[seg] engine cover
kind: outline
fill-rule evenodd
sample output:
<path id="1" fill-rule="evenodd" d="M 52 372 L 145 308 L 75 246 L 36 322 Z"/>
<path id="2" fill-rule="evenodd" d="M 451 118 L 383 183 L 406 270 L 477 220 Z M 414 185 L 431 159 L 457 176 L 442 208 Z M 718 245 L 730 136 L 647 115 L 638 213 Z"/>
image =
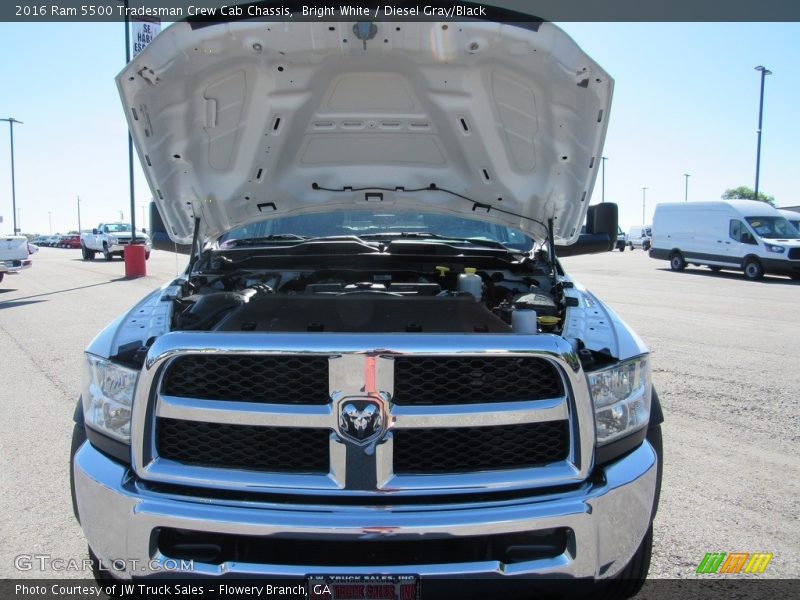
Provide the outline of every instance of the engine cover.
<path id="1" fill-rule="evenodd" d="M 213 329 L 219 331 L 304 332 L 312 331 L 339 332 L 359 332 L 502 333 L 512 333 L 511 328 L 471 296 L 435 297 L 409 297 L 377 292 L 365 292 L 332 296 L 318 295 L 270 295 L 257 297 L 234 311 Z"/>

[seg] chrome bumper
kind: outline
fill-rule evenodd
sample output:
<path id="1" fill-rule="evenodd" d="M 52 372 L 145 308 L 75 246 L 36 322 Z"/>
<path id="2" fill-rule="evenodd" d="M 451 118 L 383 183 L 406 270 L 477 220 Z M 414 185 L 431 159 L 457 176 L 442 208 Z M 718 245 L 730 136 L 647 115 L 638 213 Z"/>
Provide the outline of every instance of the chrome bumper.
<path id="1" fill-rule="evenodd" d="M 109 253 L 118 253 L 123 252 L 126 247 L 130 245 L 130 242 L 126 242 L 122 243 L 117 243 L 109 246 Z M 138 245 L 144 245 L 146 252 L 150 252 L 152 249 L 152 243 L 147 243 L 143 244 L 139 243 Z"/>
<path id="2" fill-rule="evenodd" d="M 260 577 L 301 577 L 315 573 L 340 574 L 417 574 L 423 577 L 504 577 L 529 576 L 603 578 L 615 575 L 630 561 L 649 527 L 656 482 L 656 454 L 647 442 L 630 454 L 606 467 L 602 484 L 587 483 L 570 492 L 497 501 L 387 506 L 308 505 L 225 501 L 193 496 L 168 495 L 143 489 L 129 469 L 106 457 L 87 442 L 78 450 L 74 460 L 77 500 L 81 523 L 90 547 L 105 564 L 118 564 L 122 558 L 127 566 L 123 576 L 147 576 L 174 568 L 176 560 L 162 554 L 157 546 L 157 528 L 165 527 L 205 532 L 262 536 L 301 537 L 309 541 L 339 538 L 374 540 L 384 535 L 388 539 L 485 535 L 566 528 L 571 532 L 566 551 L 557 557 L 506 564 L 496 561 L 447 563 L 445 556 L 439 564 L 392 565 L 379 567 L 264 564 L 233 562 L 217 565 L 194 562 L 193 570 L 182 572 L 187 576 L 250 575 Z"/>
<path id="3" fill-rule="evenodd" d="M 0 261 L 0 273 L 10 273 L 12 274 L 31 267 L 32 265 L 32 259 L 23 259 L 21 260 L 12 260 Z"/>

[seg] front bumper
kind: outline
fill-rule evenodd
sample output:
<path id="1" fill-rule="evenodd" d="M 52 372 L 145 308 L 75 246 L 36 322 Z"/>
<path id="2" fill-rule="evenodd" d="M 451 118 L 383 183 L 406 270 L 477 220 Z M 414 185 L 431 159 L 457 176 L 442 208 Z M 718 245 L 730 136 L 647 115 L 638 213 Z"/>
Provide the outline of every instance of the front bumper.
<path id="1" fill-rule="evenodd" d="M 21 260 L 10 260 L 0 261 L 0 273 L 16 273 L 20 271 L 32 267 L 32 259 L 23 259 Z"/>
<path id="2" fill-rule="evenodd" d="M 109 246 L 109 253 L 124 253 L 124 249 L 131 243 L 128 241 L 122 241 Z M 143 244 L 139 241 L 137 245 L 144 245 L 146 252 L 150 252 L 152 249 L 152 245 L 149 241 Z"/>
<path id="3" fill-rule="evenodd" d="M 779 259 L 762 258 L 761 260 L 765 273 L 768 274 L 794 276 L 800 275 L 800 260 Z"/>
<path id="4" fill-rule="evenodd" d="M 153 492 L 139 482 L 128 468 L 104 455 L 87 442 L 79 449 L 74 459 L 75 488 L 81 523 L 89 545 L 104 564 L 125 565 L 119 576 L 136 577 L 175 573 L 176 561 L 157 546 L 160 527 L 211 533 L 303 539 L 311 543 L 327 540 L 412 540 L 541 531 L 564 527 L 569 533 L 565 551 L 557 556 L 507 564 L 499 561 L 448 562 L 446 555 L 436 564 L 359 566 L 355 555 L 352 566 L 327 566 L 323 564 L 265 564 L 250 562 L 227 562 L 220 565 L 194 562 L 191 569 L 179 573 L 187 577 L 206 576 L 304 577 L 315 573 L 350 575 L 415 573 L 425 578 L 479 577 L 498 578 L 530 577 L 607 578 L 622 570 L 637 550 L 650 524 L 656 486 L 657 456 L 646 440 L 638 449 L 602 469 L 602 476 L 567 492 L 502 500 L 461 501 L 442 504 L 359 506 L 324 504 L 295 504 L 211 499 L 202 497 L 202 490 L 191 496 Z"/>

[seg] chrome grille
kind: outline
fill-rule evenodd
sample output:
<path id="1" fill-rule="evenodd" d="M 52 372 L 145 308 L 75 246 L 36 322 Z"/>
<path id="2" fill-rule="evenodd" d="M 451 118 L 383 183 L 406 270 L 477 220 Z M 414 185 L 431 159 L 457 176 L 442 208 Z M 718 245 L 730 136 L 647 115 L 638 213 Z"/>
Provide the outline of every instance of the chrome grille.
<path id="1" fill-rule="evenodd" d="M 327 473 L 330 462 L 328 442 L 330 432 L 324 429 L 265 427 L 196 422 L 165 418 L 158 418 L 156 424 L 158 453 L 164 458 L 187 464 L 274 472 Z"/>
<path id="2" fill-rule="evenodd" d="M 395 358 L 395 392 L 393 400 L 397 405 L 473 404 L 553 398 L 563 395 L 562 381 L 554 365 L 546 360 L 538 357 L 447 357 L 414 356 Z"/>
<path id="3" fill-rule="evenodd" d="M 568 421 L 550 421 L 546 422 L 490 427 L 403 429 L 394 432 L 394 473 L 428 474 L 528 468 L 540 466 L 567 458 L 569 448 Z"/>
<path id="4" fill-rule="evenodd" d="M 324 356 L 242 356 L 218 355 L 195 355 L 178 358 L 170 367 L 164 379 L 163 392 L 168 395 L 203 399 L 282 404 L 327 404 L 330 400 L 328 393 L 328 358 Z"/>
<path id="5" fill-rule="evenodd" d="M 296 493 L 330 494 L 340 490 L 358 494 L 433 495 L 491 489 L 515 489 L 580 482 L 587 476 L 593 445 L 593 419 L 585 377 L 568 343 L 552 335 L 450 335 L 286 334 L 198 333 L 182 332 L 163 335 L 151 348 L 137 387 L 133 421 L 134 470 L 146 480 L 234 490 L 291 490 Z M 341 424 L 345 412 L 371 404 L 379 409 L 382 432 L 376 439 L 346 435 Z M 502 372 L 504 379 L 475 387 L 480 391 L 472 396 L 465 381 L 448 386 L 454 377 L 475 383 L 478 377 L 468 373 L 481 373 L 481 381 Z M 434 393 L 422 387 L 427 376 Z M 412 370 L 411 384 L 402 378 Z M 208 384 L 227 380 L 226 386 Z"/>

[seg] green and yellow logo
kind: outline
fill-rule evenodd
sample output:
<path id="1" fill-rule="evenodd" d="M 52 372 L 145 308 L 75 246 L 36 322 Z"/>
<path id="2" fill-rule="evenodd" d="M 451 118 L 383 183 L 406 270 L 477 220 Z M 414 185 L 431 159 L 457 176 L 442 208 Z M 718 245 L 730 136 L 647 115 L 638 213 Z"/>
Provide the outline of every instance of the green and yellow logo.
<path id="1" fill-rule="evenodd" d="M 725 574 L 738 574 L 743 573 L 756 574 L 760 574 L 764 572 L 773 557 L 773 553 L 728 553 L 720 552 L 718 553 L 706 553 L 696 570 L 697 574 L 712 574 L 716 573 Z"/>

